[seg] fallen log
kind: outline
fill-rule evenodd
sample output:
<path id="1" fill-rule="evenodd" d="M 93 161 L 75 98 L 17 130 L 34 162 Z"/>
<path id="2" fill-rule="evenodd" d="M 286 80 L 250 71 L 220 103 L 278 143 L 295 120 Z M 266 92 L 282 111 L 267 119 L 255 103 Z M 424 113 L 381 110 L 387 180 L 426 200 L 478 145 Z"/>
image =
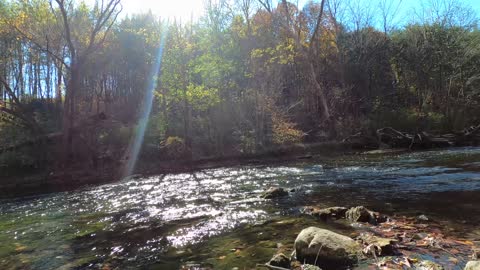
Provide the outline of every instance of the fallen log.
<path id="1" fill-rule="evenodd" d="M 342 142 L 347 143 L 348 143 L 355 149 L 376 149 L 379 147 L 379 143 L 378 139 L 373 136 L 364 135 L 361 131 L 357 133 L 352 135 L 344 139 Z"/>
<path id="2" fill-rule="evenodd" d="M 411 146 L 413 140 L 414 142 L 414 136 L 401 132 L 390 127 L 387 127 L 377 130 L 377 134 L 378 140 L 382 143 L 386 144 L 393 148 L 410 148 Z"/>
<path id="3" fill-rule="evenodd" d="M 399 131 L 389 127 L 378 129 L 376 133 L 379 141 L 393 148 L 425 149 L 434 148 L 439 148 L 455 146 L 472 146 L 479 145 L 480 141 L 480 125 L 472 126 L 459 132 L 437 135 L 430 134 L 426 132 L 422 132 L 411 134 Z"/>

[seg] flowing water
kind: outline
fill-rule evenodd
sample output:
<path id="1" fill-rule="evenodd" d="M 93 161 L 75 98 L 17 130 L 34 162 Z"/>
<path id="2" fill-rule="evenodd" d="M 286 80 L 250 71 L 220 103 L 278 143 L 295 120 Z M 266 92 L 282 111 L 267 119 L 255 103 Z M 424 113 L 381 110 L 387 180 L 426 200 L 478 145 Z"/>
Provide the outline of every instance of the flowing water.
<path id="1" fill-rule="evenodd" d="M 120 269 L 175 269 L 203 264 L 215 268 L 230 269 L 241 261 L 244 267 L 267 260 L 279 245 L 289 245 L 302 227 L 318 222 L 300 215 L 298 208 L 305 205 L 338 206 L 365 205 L 375 210 L 391 214 L 419 215 L 423 214 L 445 224 L 446 231 L 469 239 L 480 240 L 480 178 L 480 148 L 458 148 L 454 149 L 387 155 L 351 155 L 334 158 L 292 162 L 265 166 L 243 166 L 202 170 L 194 173 L 172 174 L 135 179 L 74 191 L 10 200 L 0 201 L 0 269 L 112 269 L 116 267 Z M 280 200 L 262 200 L 259 195 L 270 186 L 281 186 L 291 190 L 290 195 Z M 233 256 L 222 256 L 225 252 L 238 251 L 238 245 L 252 244 L 241 248 L 243 253 Z"/>

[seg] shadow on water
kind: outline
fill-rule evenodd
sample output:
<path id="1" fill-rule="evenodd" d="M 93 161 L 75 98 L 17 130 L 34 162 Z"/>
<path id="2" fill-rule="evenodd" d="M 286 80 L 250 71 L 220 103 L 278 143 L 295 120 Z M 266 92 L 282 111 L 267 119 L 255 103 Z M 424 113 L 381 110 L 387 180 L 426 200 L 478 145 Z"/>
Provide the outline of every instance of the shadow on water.
<path id="1" fill-rule="evenodd" d="M 357 155 L 325 160 L 311 160 L 264 166 L 247 166 L 210 169 L 189 174 L 175 174 L 131 180 L 69 192 L 5 201 L 0 206 L 0 269 L 86 269 L 121 266 L 125 268 L 177 269 L 182 265 L 201 265 L 222 269 L 235 266 L 241 269 L 266 261 L 279 248 L 291 249 L 295 236 L 304 228 L 311 225 L 322 226 L 347 234 L 353 233 L 350 227 L 340 223 L 321 224 L 310 218 L 299 215 L 299 207 L 306 205 L 333 206 L 348 206 L 363 205 L 391 215 L 415 215 L 424 214 L 444 225 L 449 233 L 472 239 L 480 240 L 480 200 L 480 148 L 462 148 L 382 156 L 378 155 Z M 259 198 L 261 193 L 270 186 L 280 186 L 294 190 L 286 199 L 270 201 Z"/>

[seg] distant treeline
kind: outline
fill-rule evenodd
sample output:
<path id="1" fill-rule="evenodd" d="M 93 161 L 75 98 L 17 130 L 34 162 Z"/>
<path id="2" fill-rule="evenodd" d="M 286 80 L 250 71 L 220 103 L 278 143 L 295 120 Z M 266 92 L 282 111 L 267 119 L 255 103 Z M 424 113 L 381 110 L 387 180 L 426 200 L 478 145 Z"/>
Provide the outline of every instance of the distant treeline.
<path id="1" fill-rule="evenodd" d="M 98 161 L 122 159 L 132 136 L 136 132 L 148 87 L 155 81 L 153 109 L 149 119 L 142 152 L 144 158 L 184 159 L 258 152 L 272 147 L 302 142 L 313 142 L 341 139 L 358 132 L 372 133 L 378 128 L 387 126 L 406 131 L 449 131 L 480 122 L 480 33 L 475 12 L 453 0 L 432 1 L 425 9 L 414 12 L 409 24 L 397 24 L 400 1 L 373 0 L 368 7 L 362 5 L 367 1 L 322 0 L 308 3 L 301 9 L 287 1 L 274 2 L 270 0 L 206 1 L 205 15 L 194 22 L 166 21 L 150 13 L 122 16 L 120 0 L 98 1 L 93 8 L 79 1 L 53 0 L 14 1 L 0 0 L 0 150 L 9 148 L 0 154 L 0 166 L 40 167 L 53 162 L 73 164 L 79 161 L 90 166 L 98 166 Z M 166 39 L 160 71 L 152 78 L 152 68 L 157 59 L 162 37 Z M 11 147 L 38 137 L 25 149 Z"/>

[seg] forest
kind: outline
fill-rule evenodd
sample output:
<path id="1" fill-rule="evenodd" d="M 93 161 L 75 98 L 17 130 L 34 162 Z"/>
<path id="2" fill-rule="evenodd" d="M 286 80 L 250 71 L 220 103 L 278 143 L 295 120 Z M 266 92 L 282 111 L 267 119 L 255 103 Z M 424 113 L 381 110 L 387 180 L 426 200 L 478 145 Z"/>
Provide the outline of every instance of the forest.
<path id="1" fill-rule="evenodd" d="M 314 270 L 379 269 L 418 270 L 480 270 L 480 57 L 479 0 L 174 0 L 0 0 L 0 269 L 110 270 L 127 269 L 194 270 Z M 173 14 L 197 3 L 203 1 L 203 11 L 186 17 L 160 16 L 163 6 Z M 150 11 L 133 12 L 132 4 L 153 7 Z"/>
<path id="2" fill-rule="evenodd" d="M 196 20 L 186 21 L 158 17 L 151 12 L 124 15 L 121 0 L 104 0 L 89 4 L 79 1 L 55 0 L 0 0 L 0 178 L 42 172 L 53 173 L 76 170 L 89 171 L 106 171 L 110 175 L 127 162 L 130 174 L 138 156 L 139 162 L 186 161 L 244 155 L 253 155 L 284 146 L 342 140 L 359 133 L 373 136 L 378 128 L 389 127 L 407 132 L 423 131 L 447 133 L 480 123 L 480 34 L 476 13 L 469 6 L 457 1 L 432 1 L 428 8 L 411 11 L 411 18 L 399 18 L 400 1 L 378 0 L 367 4 L 361 1 L 325 0 L 307 3 L 302 7 L 284 0 L 277 2 L 271 0 L 207 1 L 203 15 Z"/>

